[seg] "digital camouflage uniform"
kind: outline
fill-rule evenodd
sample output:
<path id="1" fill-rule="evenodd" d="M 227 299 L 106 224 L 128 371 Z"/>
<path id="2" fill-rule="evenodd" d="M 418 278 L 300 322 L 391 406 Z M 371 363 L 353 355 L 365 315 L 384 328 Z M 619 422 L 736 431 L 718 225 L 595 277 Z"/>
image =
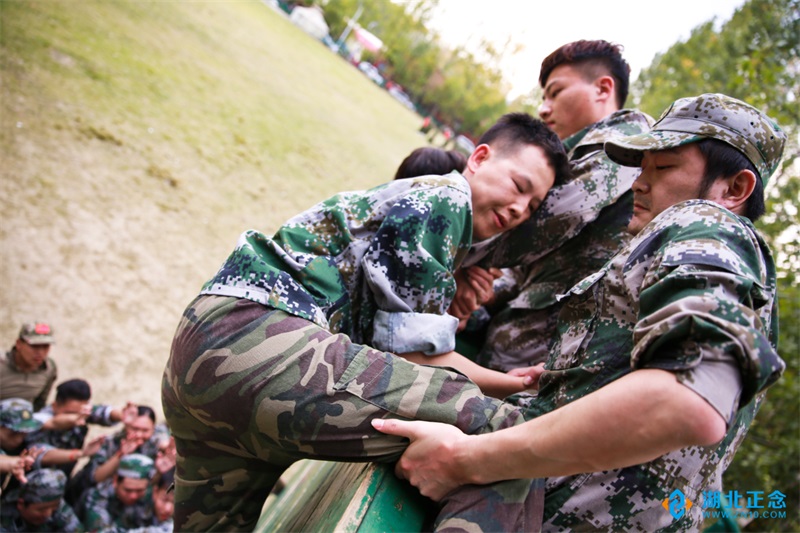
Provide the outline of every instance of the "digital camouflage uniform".
<path id="1" fill-rule="evenodd" d="M 32 405 L 29 401 L 19 398 L 10 398 L 0 401 L 0 426 L 7 428 L 15 432 L 28 434 L 41 428 L 42 423 L 35 418 Z M 0 491 L 4 496 L 6 492 L 12 492 L 19 486 L 19 482 L 17 478 L 9 474 L 0 477 L 0 483 L 3 485 Z M 16 449 L 7 449 L 8 443 L 2 444 L 6 447 L 0 447 L 0 454 L 7 455 L 16 456 L 23 452 L 25 447 L 24 442 Z"/>
<path id="2" fill-rule="evenodd" d="M 114 485 L 114 479 L 108 479 L 91 488 L 85 495 L 83 501 L 79 507 L 81 516 L 87 531 L 120 532 L 152 525 L 156 522 L 149 493 L 151 488 L 146 495 L 130 505 L 126 505 L 118 499 Z M 138 479 L 151 479 L 154 471 L 154 463 L 152 459 L 142 454 L 134 453 L 122 457 L 115 477 Z"/>
<path id="3" fill-rule="evenodd" d="M 84 532 L 84 527 L 72 509 L 63 499 L 66 477 L 61 471 L 48 469 L 34 470 L 26 475 L 28 482 L 10 493 L 5 497 L 0 510 L 0 531 L 15 532 L 42 532 L 46 531 L 63 532 Z M 48 503 L 59 499 L 60 505 L 45 523 L 38 525 L 34 525 L 25 521 L 18 510 L 17 502 L 20 498 L 27 504 Z"/>
<path id="4" fill-rule="evenodd" d="M 120 450 L 122 440 L 126 435 L 127 430 L 123 429 L 106 438 L 101 445 L 97 452 L 92 455 L 87 463 L 68 481 L 66 497 L 68 502 L 76 505 L 86 491 L 95 486 L 94 475 L 98 467 L 105 463 Z M 154 434 L 151 438 L 144 442 L 134 452 L 155 460 L 158 450 L 159 437 Z"/>
<path id="5" fill-rule="evenodd" d="M 457 372 L 410 363 L 392 354 L 419 351 L 435 355 L 452 349 L 457 320 L 444 314 L 456 289 L 452 273 L 471 246 L 472 219 L 469 184 L 458 173 L 447 176 L 399 180 L 362 192 L 344 193 L 321 203 L 286 223 L 272 238 L 251 230 L 244 234 L 232 255 L 186 311 L 177 329 L 162 386 L 163 409 L 176 442 L 175 530 L 246 530 L 254 526 L 267 495 L 284 470 L 295 461 L 304 458 L 352 461 L 395 461 L 408 442 L 374 431 L 369 422 L 376 417 L 416 418 L 453 424 L 470 434 L 521 423 L 521 414 L 498 400 L 482 396 L 478 387 Z M 530 481 L 512 481 L 485 487 L 466 487 L 449 495 L 438 518 L 439 527 L 477 525 L 486 530 L 520 531 L 533 529 L 538 519 L 533 508 L 542 491 L 529 492 Z"/>
<path id="6" fill-rule="evenodd" d="M 632 212 L 632 195 L 630 187 L 640 170 L 615 164 L 604 154 L 603 143 L 608 140 L 647 131 L 653 122 L 649 116 L 634 110 L 620 110 L 564 140 L 573 174 L 572 180 L 551 189 L 544 203 L 528 221 L 501 237 L 497 251 L 486 266 L 514 264 L 495 285 L 497 304 L 492 306 L 492 315 L 478 360 L 483 366 L 505 371 L 546 361 L 550 346 L 555 339 L 557 317 L 560 306 L 556 299 L 584 277 L 602 267 L 630 238 L 626 228 Z"/>
<path id="7" fill-rule="evenodd" d="M 47 445 L 52 448 L 63 449 L 82 449 L 84 445 L 86 436 L 89 430 L 88 424 L 94 424 L 108 427 L 116 424 L 109 418 L 113 407 L 104 405 L 94 405 L 86 420 L 86 424 L 77 426 L 64 430 L 51 430 L 41 429 L 26 436 L 26 446 L 34 446 Z M 53 406 L 49 405 L 34 414 L 38 420 L 45 422 L 53 417 Z M 72 462 L 56 466 L 69 477 L 76 463 Z"/>
<path id="8" fill-rule="evenodd" d="M 559 337 L 553 348 L 537 397 L 529 402 L 525 417 L 537 417 L 587 395 L 635 370 L 648 368 L 672 371 L 678 381 L 705 399 L 727 421 L 727 434 L 719 444 L 705 447 L 693 446 L 667 453 L 647 463 L 609 471 L 547 479 L 544 524 L 545 531 L 600 529 L 614 531 L 701 530 L 704 491 L 721 491 L 721 479 L 763 399 L 765 389 L 778 379 L 785 365 L 777 353 L 776 274 L 771 252 L 750 221 L 706 200 L 689 200 L 675 205 L 659 214 L 602 269 L 584 279 L 569 291 L 559 318 Z M 640 165 L 643 150 L 661 150 L 708 138 L 723 140 L 747 155 L 765 182 L 780 162 L 785 137 L 773 122 L 745 104 L 720 94 L 677 100 L 648 133 L 607 143 L 605 151 L 620 164 Z"/>

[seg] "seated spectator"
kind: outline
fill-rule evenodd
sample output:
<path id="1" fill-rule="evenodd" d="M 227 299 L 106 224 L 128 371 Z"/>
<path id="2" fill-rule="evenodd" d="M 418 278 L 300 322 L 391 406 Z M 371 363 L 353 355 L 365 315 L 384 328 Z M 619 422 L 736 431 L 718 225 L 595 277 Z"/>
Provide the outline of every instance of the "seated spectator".
<path id="1" fill-rule="evenodd" d="M 88 490 L 78 507 L 80 515 L 88 531 L 98 531 L 106 528 L 129 529 L 152 526 L 154 514 L 150 500 L 146 497 L 154 470 L 154 463 L 151 458 L 141 454 L 127 454 L 120 459 L 118 468 L 113 478 L 102 482 Z"/>
<path id="2" fill-rule="evenodd" d="M 41 429 L 26 436 L 26 442 L 29 447 L 46 445 L 48 449 L 57 449 L 62 451 L 47 455 L 51 465 L 55 465 L 69 477 L 78 459 L 93 455 L 99 448 L 100 443 L 105 439 L 101 436 L 94 440 L 84 450 L 85 439 L 89 429 L 87 424 L 95 424 L 103 426 L 110 426 L 123 420 L 126 411 L 132 417 L 138 408 L 130 403 L 122 408 L 116 408 L 106 405 L 90 405 L 91 391 L 89 383 L 82 379 L 72 379 L 59 384 L 56 389 L 56 397 L 54 402 L 33 415 L 44 424 Z"/>
<path id="3" fill-rule="evenodd" d="M 0 471 L 4 474 L 0 482 L 0 488 L 12 490 L 17 487 L 20 481 L 25 481 L 25 471 L 31 468 L 33 464 L 33 458 L 25 449 L 24 439 L 28 433 L 38 430 L 42 424 L 34 418 L 32 406 L 28 401 L 18 398 L 10 398 L 0 402 Z"/>
<path id="4" fill-rule="evenodd" d="M 47 323 L 37 322 L 22 325 L 19 336 L 12 348 L 0 362 L 0 400 L 11 398 L 21 398 L 31 403 L 35 411 L 44 407 L 53 384 L 57 377 L 57 368 L 55 362 L 48 356 L 51 345 L 55 342 L 52 329 Z"/>
<path id="5" fill-rule="evenodd" d="M 153 507 L 153 521 L 152 525 L 136 531 L 138 533 L 168 533 L 173 531 L 174 493 L 171 489 L 174 479 L 174 468 L 164 473 L 158 473 L 154 479 L 151 498 L 151 502 Z"/>
<path id="6" fill-rule="evenodd" d="M 465 155 L 455 150 L 447 150 L 431 147 L 422 147 L 414 150 L 403 160 L 397 170 L 394 178 L 395 180 L 428 175 L 444 175 L 454 171 L 462 172 L 466 168 L 467 159 Z"/>
<path id="7" fill-rule="evenodd" d="M 69 504 L 75 505 L 86 490 L 95 485 L 111 478 L 115 473 L 120 463 L 122 456 L 135 453 L 145 455 L 154 460 L 158 449 L 158 439 L 154 438 L 155 424 L 155 413 L 151 407 L 139 405 L 136 409 L 136 414 L 131 413 L 123 420 L 125 428 L 104 440 L 97 452 L 93 454 L 87 464 L 69 480 L 66 497 Z"/>
<path id="8" fill-rule="evenodd" d="M 63 499 L 66 482 L 66 477 L 62 471 L 51 469 L 42 469 L 31 472 L 27 477 L 27 482 L 23 484 L 6 498 L 0 508 L 0 530 L 11 532 L 52 531 L 77 532 L 85 531 L 83 525 L 79 520 L 73 510 Z"/>

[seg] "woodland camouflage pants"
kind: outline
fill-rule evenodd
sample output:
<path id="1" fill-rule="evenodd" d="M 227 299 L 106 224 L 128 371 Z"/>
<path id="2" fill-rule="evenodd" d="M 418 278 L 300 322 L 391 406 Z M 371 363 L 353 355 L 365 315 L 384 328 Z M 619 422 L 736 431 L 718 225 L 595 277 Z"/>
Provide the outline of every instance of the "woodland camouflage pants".
<path id="1" fill-rule="evenodd" d="M 483 396 L 476 385 L 458 373 L 440 368 L 412 364 L 396 356 L 353 343 L 346 335 L 332 333 L 308 321 L 246 300 L 215 296 L 200 296 L 187 308 L 177 330 L 162 384 L 163 409 L 177 445 L 178 460 L 175 481 L 175 531 L 253 530 L 268 493 L 287 467 L 299 459 L 393 462 L 400 456 L 408 440 L 375 432 L 369 421 L 375 418 L 419 419 L 453 424 L 466 433 L 483 433 L 524 422 L 520 412 L 499 400 Z M 438 530 L 529 531 L 540 529 L 543 492 L 540 482 L 517 480 L 482 486 L 465 486 L 445 497 L 435 526 Z"/>

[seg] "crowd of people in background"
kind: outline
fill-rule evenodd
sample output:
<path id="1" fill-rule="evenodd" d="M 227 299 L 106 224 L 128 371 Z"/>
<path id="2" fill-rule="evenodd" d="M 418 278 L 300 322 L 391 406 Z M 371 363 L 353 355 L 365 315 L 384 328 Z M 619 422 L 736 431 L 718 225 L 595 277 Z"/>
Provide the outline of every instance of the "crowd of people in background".
<path id="1" fill-rule="evenodd" d="M 171 490 L 175 466 L 175 443 L 166 424 L 157 422 L 155 411 L 150 407 L 129 402 L 119 407 L 92 403 L 91 386 L 85 379 L 70 379 L 55 385 L 55 399 L 51 404 L 46 403 L 57 380 L 57 366 L 48 353 L 55 340 L 52 327 L 43 321 L 23 325 L 12 349 L 8 351 L 0 365 L 0 531 L 132 531 L 156 533 L 172 531 L 173 497 Z M 87 438 L 91 425 L 120 429 L 110 434 Z"/>

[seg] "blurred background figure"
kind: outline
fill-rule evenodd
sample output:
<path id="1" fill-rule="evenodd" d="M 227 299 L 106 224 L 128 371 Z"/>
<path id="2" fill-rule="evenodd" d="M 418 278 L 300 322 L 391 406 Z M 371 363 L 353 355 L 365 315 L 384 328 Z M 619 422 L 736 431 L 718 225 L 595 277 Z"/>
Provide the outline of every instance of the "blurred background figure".
<path id="1" fill-rule="evenodd" d="M 467 162 L 466 156 L 460 152 L 453 150 L 445 150 L 440 148 L 430 147 L 422 147 L 414 150 L 403 160 L 397 170 L 394 178 L 395 180 L 426 175 L 443 175 L 448 174 L 453 171 L 463 172 Z"/>

